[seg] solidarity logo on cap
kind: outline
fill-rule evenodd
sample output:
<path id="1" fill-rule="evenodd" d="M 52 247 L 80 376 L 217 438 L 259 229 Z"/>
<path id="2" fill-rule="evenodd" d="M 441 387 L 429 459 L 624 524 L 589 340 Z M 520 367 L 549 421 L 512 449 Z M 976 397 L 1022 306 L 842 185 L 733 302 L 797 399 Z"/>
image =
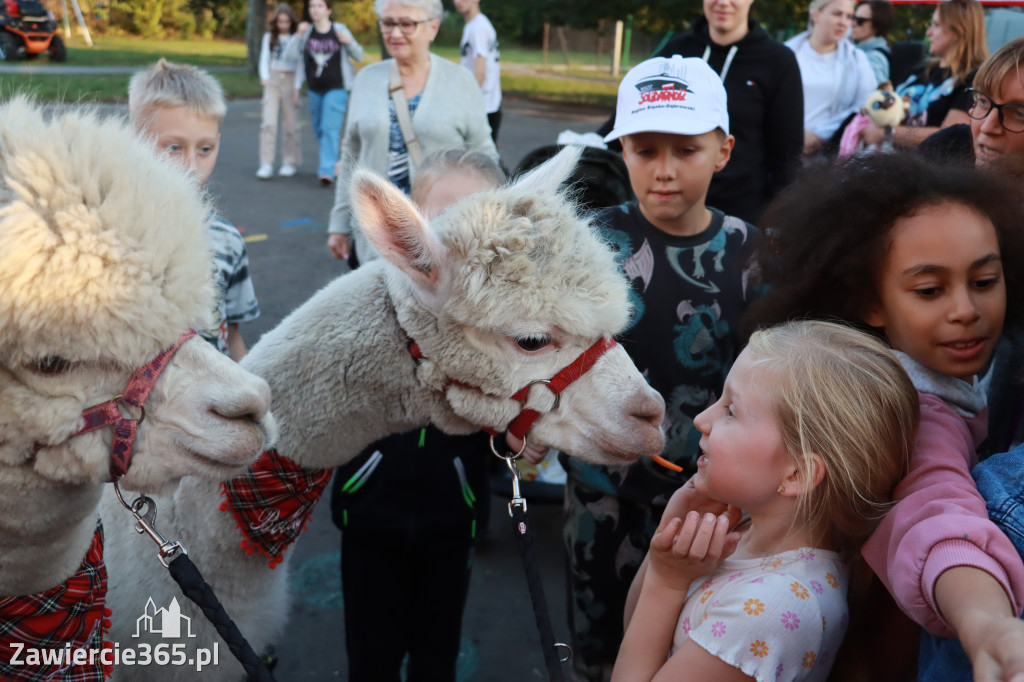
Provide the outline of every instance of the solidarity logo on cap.
<path id="1" fill-rule="evenodd" d="M 720 77 L 701 59 L 675 55 L 670 58 L 659 57 L 642 62 L 627 73 L 619 87 L 615 127 L 605 138 L 606 142 L 626 135 L 644 132 L 657 132 L 685 135 L 698 135 L 720 128 L 727 134 L 729 130 L 726 93 Z"/>

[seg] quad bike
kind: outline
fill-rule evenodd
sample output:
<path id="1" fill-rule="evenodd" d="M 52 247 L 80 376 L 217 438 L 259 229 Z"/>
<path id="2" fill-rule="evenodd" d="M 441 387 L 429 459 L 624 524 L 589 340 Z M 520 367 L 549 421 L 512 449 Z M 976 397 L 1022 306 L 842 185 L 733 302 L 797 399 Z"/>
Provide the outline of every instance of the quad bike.
<path id="1" fill-rule="evenodd" d="M 57 33 L 57 23 L 47 11 L 39 0 L 0 0 L 0 60 L 10 60 L 21 57 L 34 57 L 46 51 L 51 61 L 62 62 L 66 61 L 67 53 L 63 40 Z"/>

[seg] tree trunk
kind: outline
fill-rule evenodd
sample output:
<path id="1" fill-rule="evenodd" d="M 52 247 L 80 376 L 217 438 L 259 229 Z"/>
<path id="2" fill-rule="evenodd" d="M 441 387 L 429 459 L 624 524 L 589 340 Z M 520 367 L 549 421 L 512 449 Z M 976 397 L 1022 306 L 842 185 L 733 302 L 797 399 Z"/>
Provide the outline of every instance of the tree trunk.
<path id="1" fill-rule="evenodd" d="M 267 0 L 248 0 L 248 13 L 246 31 L 247 57 L 248 68 L 252 74 L 257 74 L 259 62 L 262 37 L 266 30 Z"/>

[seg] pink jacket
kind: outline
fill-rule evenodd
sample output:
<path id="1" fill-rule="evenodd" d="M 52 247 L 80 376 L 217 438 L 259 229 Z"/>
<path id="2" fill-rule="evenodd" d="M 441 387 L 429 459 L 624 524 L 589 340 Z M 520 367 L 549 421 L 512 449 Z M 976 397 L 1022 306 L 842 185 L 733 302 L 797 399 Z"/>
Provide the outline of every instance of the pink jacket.
<path id="1" fill-rule="evenodd" d="M 907 615 L 934 635 L 946 637 L 955 635 L 938 611 L 934 593 L 936 580 L 947 569 L 958 566 L 972 566 L 987 571 L 999 581 L 1011 599 L 1016 613 L 1020 615 L 1024 588 L 1024 564 L 1009 539 L 989 520 L 985 504 L 970 474 L 970 470 L 977 462 L 976 447 L 987 435 L 987 411 L 968 419 L 957 414 L 941 399 L 929 393 L 920 393 L 921 417 L 916 449 L 911 456 L 908 474 L 897 486 L 894 493 L 896 503 L 862 549 L 863 556 Z"/>

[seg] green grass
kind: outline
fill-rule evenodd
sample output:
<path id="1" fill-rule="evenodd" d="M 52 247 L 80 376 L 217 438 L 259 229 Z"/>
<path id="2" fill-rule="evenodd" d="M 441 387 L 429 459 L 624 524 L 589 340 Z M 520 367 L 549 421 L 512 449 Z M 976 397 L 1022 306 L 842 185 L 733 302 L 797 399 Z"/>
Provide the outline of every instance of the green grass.
<path id="1" fill-rule="evenodd" d="M 126 102 L 130 75 L 51 75 L 29 74 L 1 74 L 0 79 L 0 98 L 5 98 L 16 92 L 26 92 L 43 101 L 83 102 Z M 215 74 L 228 99 L 260 97 L 263 92 L 258 78 L 245 72 L 220 72 Z"/>
<path id="2" fill-rule="evenodd" d="M 612 77 L 605 63 L 600 70 L 594 69 L 595 56 L 591 53 L 571 53 L 571 65 L 565 67 L 562 52 L 550 52 L 547 69 L 541 69 L 542 56 L 540 51 L 520 48 L 502 48 L 502 61 L 510 67 L 502 72 L 502 90 L 509 95 L 553 101 L 614 106 L 618 79 Z M 99 36 L 94 38 L 94 46 L 89 48 L 79 36 L 68 41 L 68 65 L 89 66 L 145 67 L 161 57 L 207 67 L 246 67 L 245 44 L 240 42 L 196 40 L 146 40 L 137 38 Z M 68 75 L 46 74 L 50 65 L 46 57 L 28 62 L 13 62 L 39 67 L 31 74 L 0 74 L 0 97 L 8 97 L 12 92 L 26 91 L 45 101 L 80 101 L 121 102 L 125 100 L 130 75 Z M 262 90 L 258 78 L 244 71 L 218 71 L 214 72 L 229 98 L 251 98 L 261 96 Z M 458 60 L 458 47 L 435 46 L 435 52 L 448 59 Z M 381 56 L 374 45 L 367 49 L 367 60 L 377 60 Z"/>

